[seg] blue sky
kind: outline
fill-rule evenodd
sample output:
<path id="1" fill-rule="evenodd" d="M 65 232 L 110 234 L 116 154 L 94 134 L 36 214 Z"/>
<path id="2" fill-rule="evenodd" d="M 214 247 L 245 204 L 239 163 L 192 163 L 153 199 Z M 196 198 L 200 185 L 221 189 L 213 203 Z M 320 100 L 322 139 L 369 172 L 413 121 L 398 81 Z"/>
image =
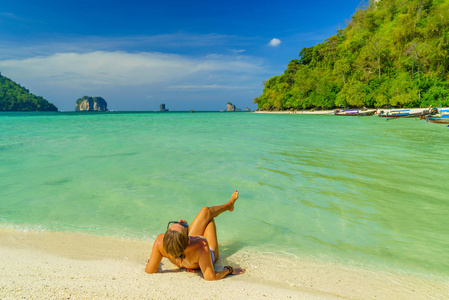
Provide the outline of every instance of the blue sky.
<path id="1" fill-rule="evenodd" d="M 74 110 L 75 100 L 83 96 L 101 96 L 106 99 L 110 110 L 157 110 L 162 102 L 171 110 L 217 110 L 224 109 L 228 101 L 243 109 L 247 107 L 254 109 L 253 99 L 262 93 L 264 80 L 282 73 L 291 59 L 296 59 L 302 48 L 312 46 L 335 34 L 337 29 L 343 28 L 359 5 L 361 0 L 337 1 L 233 1 L 170 1 L 100 0 L 2 0 L 0 7 L 0 72 L 56 105 L 61 111 Z"/>

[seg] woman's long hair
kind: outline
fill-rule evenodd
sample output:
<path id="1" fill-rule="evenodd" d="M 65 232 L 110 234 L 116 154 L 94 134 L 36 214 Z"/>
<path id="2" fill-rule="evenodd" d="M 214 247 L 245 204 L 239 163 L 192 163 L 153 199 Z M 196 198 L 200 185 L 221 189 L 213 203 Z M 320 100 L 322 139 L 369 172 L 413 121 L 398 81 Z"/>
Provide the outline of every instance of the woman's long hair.
<path id="1" fill-rule="evenodd" d="M 165 251 L 176 259 L 179 258 L 182 260 L 185 258 L 184 252 L 188 245 L 189 238 L 188 237 L 186 232 L 178 231 L 167 229 L 163 239 L 163 247 Z"/>

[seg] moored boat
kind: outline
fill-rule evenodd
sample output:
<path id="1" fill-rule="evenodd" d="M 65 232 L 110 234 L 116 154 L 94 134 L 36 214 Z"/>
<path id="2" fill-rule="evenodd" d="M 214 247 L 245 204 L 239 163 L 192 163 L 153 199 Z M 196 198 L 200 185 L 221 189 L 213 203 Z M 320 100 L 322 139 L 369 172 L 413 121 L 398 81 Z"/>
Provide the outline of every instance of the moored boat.
<path id="1" fill-rule="evenodd" d="M 375 114 L 377 110 L 376 109 L 370 110 L 365 110 L 353 109 L 349 109 L 351 110 L 337 111 L 336 110 L 335 115 L 338 116 L 370 116 Z"/>
<path id="2" fill-rule="evenodd" d="M 380 117 L 401 117 L 410 115 L 410 110 L 408 109 L 404 109 L 402 110 L 396 110 L 380 111 L 379 116 Z"/>
<path id="3" fill-rule="evenodd" d="M 426 116 L 426 121 L 429 123 L 445 124 L 449 124 L 449 115 L 442 115 L 440 116 Z"/>
<path id="4" fill-rule="evenodd" d="M 425 116 L 429 116 L 434 115 L 438 113 L 438 109 L 436 108 L 422 109 L 423 108 L 419 109 L 397 109 L 393 110 L 381 111 L 379 113 L 379 117 L 384 117 L 389 119 L 392 118 L 417 118 Z"/>

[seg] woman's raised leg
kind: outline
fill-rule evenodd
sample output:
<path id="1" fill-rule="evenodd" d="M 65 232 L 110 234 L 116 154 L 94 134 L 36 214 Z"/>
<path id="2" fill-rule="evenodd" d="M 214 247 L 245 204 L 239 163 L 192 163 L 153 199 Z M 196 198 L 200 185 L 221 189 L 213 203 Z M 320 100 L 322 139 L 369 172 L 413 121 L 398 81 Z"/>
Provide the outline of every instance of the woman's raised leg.
<path id="1" fill-rule="evenodd" d="M 219 250 L 217 237 L 216 230 L 216 225 L 214 219 L 212 219 L 208 224 L 205 229 L 203 236 L 207 239 L 209 247 L 213 251 L 215 260 L 211 263 L 215 263 L 218 260 L 219 256 Z"/>
<path id="2" fill-rule="evenodd" d="M 232 195 L 230 200 L 225 204 L 217 206 L 203 207 L 199 213 L 191 224 L 189 230 L 189 234 L 192 236 L 203 236 L 207 239 L 209 246 L 212 250 L 214 252 L 215 260 L 213 263 L 218 260 L 219 255 L 218 242 L 216 232 L 216 227 L 215 223 L 214 218 L 218 216 L 222 213 L 226 211 L 234 211 L 234 203 L 238 198 L 239 194 L 236 190 Z"/>
<path id="3" fill-rule="evenodd" d="M 234 204 L 239 195 L 237 190 L 232 195 L 230 201 L 222 205 L 216 206 L 207 207 L 203 207 L 194 220 L 191 224 L 189 230 L 189 234 L 193 236 L 197 236 L 199 235 L 204 236 L 205 234 L 206 228 L 211 221 L 216 217 L 222 213 L 226 211 L 234 211 Z"/>

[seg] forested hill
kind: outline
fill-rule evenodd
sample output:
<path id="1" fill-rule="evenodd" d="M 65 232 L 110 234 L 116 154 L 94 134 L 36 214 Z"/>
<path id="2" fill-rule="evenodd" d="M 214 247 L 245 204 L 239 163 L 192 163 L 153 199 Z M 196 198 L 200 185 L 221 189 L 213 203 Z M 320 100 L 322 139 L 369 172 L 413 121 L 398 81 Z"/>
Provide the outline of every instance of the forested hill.
<path id="1" fill-rule="evenodd" d="M 260 110 L 274 110 L 320 108 L 332 108 L 341 106 L 354 107 L 380 107 L 389 106 L 412 107 L 426 107 L 430 105 L 449 106 L 449 0 L 380 0 L 376 2 L 372 1 L 363 8 L 358 9 L 346 27 L 316 46 L 305 48 L 299 53 L 299 58 L 290 61 L 286 70 L 282 75 L 272 77 L 266 82 L 262 95 L 254 99 Z"/>
<path id="2" fill-rule="evenodd" d="M 57 111 L 57 107 L 40 96 L 36 96 L 32 94 L 26 89 L 8 78 L 3 76 L 0 73 L 0 111 Z"/>

